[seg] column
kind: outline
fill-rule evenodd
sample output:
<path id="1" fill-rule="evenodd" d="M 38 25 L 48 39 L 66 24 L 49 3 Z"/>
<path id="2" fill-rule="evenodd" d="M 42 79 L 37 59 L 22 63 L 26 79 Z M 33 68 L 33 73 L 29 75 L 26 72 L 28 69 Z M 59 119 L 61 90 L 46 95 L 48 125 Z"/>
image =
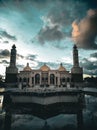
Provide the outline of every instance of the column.
<path id="1" fill-rule="evenodd" d="M 32 85 L 32 77 L 29 77 L 29 84 L 31 88 Z"/>
<path id="2" fill-rule="evenodd" d="M 56 86 L 58 86 L 58 77 L 56 77 Z"/>
<path id="3" fill-rule="evenodd" d="M 83 115 L 82 110 L 79 110 L 77 113 L 77 124 L 78 130 L 82 130 L 83 126 Z"/>
<path id="4" fill-rule="evenodd" d="M 10 110 L 9 109 L 7 110 L 6 111 L 4 123 L 4 130 L 11 130 L 11 123 L 12 115 Z"/>
<path id="5" fill-rule="evenodd" d="M 58 77 L 58 87 L 60 84 L 60 77 Z"/>
<path id="6" fill-rule="evenodd" d="M 34 81 L 34 88 L 35 86 L 35 75 L 33 79 Z"/>
<path id="7" fill-rule="evenodd" d="M 40 86 L 41 84 L 41 73 L 40 75 Z"/>
<path id="8" fill-rule="evenodd" d="M 12 101 L 9 94 L 6 94 L 4 98 L 5 102 L 5 107 L 4 105 L 6 113 L 5 115 L 4 126 L 4 130 L 11 130 L 11 120 L 12 116 L 11 109 Z"/>
<path id="9" fill-rule="evenodd" d="M 67 88 L 67 78 L 65 76 L 65 85 Z"/>
<path id="10" fill-rule="evenodd" d="M 56 87 L 56 75 L 54 78 L 54 84 Z"/>
<path id="11" fill-rule="evenodd" d="M 48 74 L 48 85 L 50 85 L 50 74 Z"/>

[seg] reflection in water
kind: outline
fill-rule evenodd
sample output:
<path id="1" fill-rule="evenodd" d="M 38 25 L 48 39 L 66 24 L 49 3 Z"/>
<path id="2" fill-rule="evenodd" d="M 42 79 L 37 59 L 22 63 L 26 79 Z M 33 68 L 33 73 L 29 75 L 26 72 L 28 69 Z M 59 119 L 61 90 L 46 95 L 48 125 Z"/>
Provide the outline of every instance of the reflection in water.
<path id="1" fill-rule="evenodd" d="M 10 130 L 77 130 L 76 127 L 76 115 L 61 115 L 63 114 L 59 115 L 55 117 L 45 120 L 47 121 L 38 118 L 31 115 L 13 115 L 12 120 L 12 129 Z M 86 107 L 83 112 L 84 120 L 84 125 L 85 123 L 84 128 L 86 130 L 97 130 L 97 97 L 90 96 L 86 96 Z M 3 125 L 4 121 L 4 111 L 1 115 L 0 113 L 0 130 L 2 130 Z"/>

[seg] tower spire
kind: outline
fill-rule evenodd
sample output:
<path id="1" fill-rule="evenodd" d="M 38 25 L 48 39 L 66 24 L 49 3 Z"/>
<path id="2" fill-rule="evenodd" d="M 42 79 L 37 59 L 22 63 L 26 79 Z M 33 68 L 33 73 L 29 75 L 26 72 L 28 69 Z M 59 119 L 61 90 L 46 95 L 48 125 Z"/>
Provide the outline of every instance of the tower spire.
<path id="1" fill-rule="evenodd" d="M 73 78 L 74 82 L 78 83 L 76 82 L 82 82 L 83 80 L 83 70 L 79 65 L 78 51 L 77 47 L 75 44 L 73 47 L 73 66 L 71 70 L 72 76 L 72 80 Z"/>
<path id="2" fill-rule="evenodd" d="M 74 45 L 73 50 L 73 66 L 75 67 L 79 67 L 79 61 L 78 54 L 78 50 L 76 45 Z"/>
<path id="3" fill-rule="evenodd" d="M 10 61 L 10 65 L 11 67 L 15 67 L 16 65 L 16 48 L 15 43 L 12 47 L 11 52 Z"/>

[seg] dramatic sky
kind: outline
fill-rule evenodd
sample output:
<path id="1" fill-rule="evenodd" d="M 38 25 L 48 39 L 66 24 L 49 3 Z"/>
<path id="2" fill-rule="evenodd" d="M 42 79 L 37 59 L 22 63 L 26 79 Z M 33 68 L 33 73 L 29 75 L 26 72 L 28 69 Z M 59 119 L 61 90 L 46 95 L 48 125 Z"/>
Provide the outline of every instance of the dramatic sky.
<path id="1" fill-rule="evenodd" d="M 28 61 L 32 69 L 38 68 L 45 63 L 49 66 L 54 69 L 58 68 L 59 64 L 62 62 L 66 69 L 70 71 L 72 64 L 72 48 L 75 43 L 79 49 L 79 56 L 80 64 L 84 69 L 84 74 L 93 75 L 97 75 L 97 4 L 96 0 L 0 0 L 0 74 L 5 75 L 5 69 L 9 64 L 10 58 L 9 60 L 11 45 L 15 44 L 17 48 L 17 66 L 21 71 Z"/>

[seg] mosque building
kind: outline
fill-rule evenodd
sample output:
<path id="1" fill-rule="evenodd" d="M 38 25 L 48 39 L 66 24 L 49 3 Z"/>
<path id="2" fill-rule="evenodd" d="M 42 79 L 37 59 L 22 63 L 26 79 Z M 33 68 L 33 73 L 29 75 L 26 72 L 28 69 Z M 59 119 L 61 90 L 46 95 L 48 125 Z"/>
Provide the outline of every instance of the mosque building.
<path id="1" fill-rule="evenodd" d="M 13 45 L 11 51 L 10 60 L 10 64 L 7 68 L 6 66 L 6 76 L 5 81 L 8 86 L 21 86 L 22 88 L 27 87 L 33 87 L 37 86 L 44 87 L 42 86 L 50 87 L 48 86 L 65 87 L 72 87 L 76 86 L 76 87 L 82 84 L 83 80 L 83 70 L 79 65 L 79 63 L 78 50 L 76 45 L 74 45 L 73 50 L 73 67 L 71 68 L 71 72 L 67 71 L 65 67 L 61 64 L 63 63 L 60 64 L 59 68 L 52 70 L 49 66 L 45 64 L 38 69 L 32 69 L 29 65 L 29 63 L 27 63 L 27 65 L 22 71 L 18 72 L 18 68 L 16 66 L 16 47 L 17 46 Z"/>

